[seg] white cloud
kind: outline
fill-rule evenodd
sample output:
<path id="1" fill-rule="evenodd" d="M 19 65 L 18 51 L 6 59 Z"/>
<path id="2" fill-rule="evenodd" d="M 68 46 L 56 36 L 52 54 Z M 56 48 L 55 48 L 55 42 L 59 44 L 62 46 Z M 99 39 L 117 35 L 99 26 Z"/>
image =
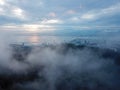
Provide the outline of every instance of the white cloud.
<path id="1" fill-rule="evenodd" d="M 107 8 L 101 10 L 102 13 L 105 14 L 116 13 L 120 12 L 120 3 L 117 4 L 112 6 L 111 6 Z"/>
<path id="2" fill-rule="evenodd" d="M 57 19 L 50 19 L 48 20 L 46 19 L 44 20 L 40 23 L 45 24 L 60 24 L 64 21 Z"/>
<path id="3" fill-rule="evenodd" d="M 69 22 L 74 23 L 81 23 L 79 24 L 85 23 L 89 21 L 94 21 L 98 19 L 102 19 L 104 17 L 108 17 L 113 15 L 117 15 L 120 14 L 120 3 L 104 8 L 100 9 L 94 9 L 87 11 L 89 12 L 79 13 L 79 15 L 77 11 L 77 14 L 74 15 L 68 19 L 66 20 L 65 18 L 66 21 L 64 22 L 69 23 Z M 70 11 L 71 13 L 73 12 L 71 11 Z"/>
<path id="4" fill-rule="evenodd" d="M 20 8 L 16 7 L 15 7 L 11 10 L 11 14 L 13 14 L 13 16 L 23 20 L 27 19 L 27 16 L 25 15 L 25 11 Z"/>
<path id="5" fill-rule="evenodd" d="M 97 10 L 99 9 L 96 10 L 92 10 L 84 14 L 79 18 L 87 20 L 92 20 L 100 18 L 106 16 L 112 15 L 118 13 L 120 13 L 120 3 L 119 3 L 117 4 L 116 4 L 112 6 L 102 9 Z"/>
<path id="6" fill-rule="evenodd" d="M 94 19 L 95 17 L 95 15 L 93 14 L 85 14 L 81 16 L 81 19 Z"/>
<path id="7" fill-rule="evenodd" d="M 11 2 L 8 0 L 0 0 L 0 15 L 1 15 L 8 18 L 14 18 L 18 20 L 27 20 L 26 11 L 17 6 L 8 2 Z"/>

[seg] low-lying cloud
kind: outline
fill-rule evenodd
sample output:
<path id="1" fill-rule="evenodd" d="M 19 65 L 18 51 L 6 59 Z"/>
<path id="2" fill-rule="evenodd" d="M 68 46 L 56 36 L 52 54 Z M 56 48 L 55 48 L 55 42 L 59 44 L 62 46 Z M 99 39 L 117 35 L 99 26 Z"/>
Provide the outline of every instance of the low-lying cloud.
<path id="1" fill-rule="evenodd" d="M 114 90 L 118 90 L 120 89 L 119 84 L 119 74 L 118 69 L 119 71 L 119 66 L 115 64 L 113 59 L 107 58 L 102 57 L 102 53 L 98 52 L 95 50 L 91 48 L 84 47 L 84 48 L 81 47 L 77 48 L 66 44 L 47 46 L 34 47 L 25 60 L 21 61 L 16 60 L 16 59 L 11 57 L 13 52 L 12 53 L 12 48 L 8 46 L 5 43 L 3 39 L 1 39 L 0 50 L 0 77 L 1 81 L 0 82 L 0 86 L 1 90 L 9 90 L 7 89 L 16 90 L 66 90 Z M 4 83 L 7 83 L 6 87 L 4 87 L 6 84 Z M 10 81 L 5 81 L 8 80 Z"/>

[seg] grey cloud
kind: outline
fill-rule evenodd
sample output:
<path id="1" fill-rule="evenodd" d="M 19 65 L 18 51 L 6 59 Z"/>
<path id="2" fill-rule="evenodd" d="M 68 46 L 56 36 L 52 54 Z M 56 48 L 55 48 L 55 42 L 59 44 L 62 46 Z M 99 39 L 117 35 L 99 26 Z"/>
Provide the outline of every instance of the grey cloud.
<path id="1" fill-rule="evenodd" d="M 6 4 L 0 7 L 3 9 L 4 13 L 0 15 L 0 23 L 1 25 L 5 24 L 9 24 L 13 23 L 18 25 L 31 24 L 41 24 L 41 22 L 50 21 L 52 21 L 52 22 L 48 22 L 51 23 L 53 22 L 53 20 L 58 20 L 62 22 L 63 23 L 55 23 L 51 25 L 57 26 L 62 28 L 57 29 L 55 30 L 66 29 L 61 27 L 73 26 L 83 26 L 81 25 L 88 27 L 91 25 L 94 26 L 99 26 L 97 25 L 105 26 L 105 25 L 109 26 L 118 25 L 119 27 L 119 13 L 120 15 L 119 8 L 119 1 L 117 0 L 109 0 L 109 2 L 108 2 L 104 0 L 100 1 L 96 0 L 87 1 L 79 0 L 70 0 L 72 1 L 67 0 L 63 1 L 53 0 L 16 0 L 17 1 L 9 0 L 5 0 L 6 2 Z M 19 8 L 17 9 L 14 8 Z M 2 12 L 1 10 L 0 12 Z M 73 29 L 72 27 L 71 29 Z"/>

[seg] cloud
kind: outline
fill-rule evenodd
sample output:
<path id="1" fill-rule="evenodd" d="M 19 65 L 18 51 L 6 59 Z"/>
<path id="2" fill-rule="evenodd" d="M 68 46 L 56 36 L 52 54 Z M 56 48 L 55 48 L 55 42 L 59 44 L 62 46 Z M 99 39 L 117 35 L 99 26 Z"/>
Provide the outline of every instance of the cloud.
<path id="1" fill-rule="evenodd" d="M 81 16 L 81 19 L 89 19 L 87 20 L 91 19 L 94 19 L 95 17 L 95 15 L 93 14 L 85 14 Z"/>
<path id="2" fill-rule="evenodd" d="M 106 90 L 107 88 L 112 89 L 119 89 L 120 87 L 118 81 L 119 83 L 119 76 L 120 78 L 119 71 L 119 66 L 115 65 L 114 60 L 108 59 L 103 58 L 101 53 L 91 48 L 88 48 L 76 49 L 66 45 L 67 44 L 62 44 L 54 47 L 54 48 L 50 46 L 37 47 L 33 48 L 32 52 L 30 53 L 29 54 L 28 58 L 24 61 L 16 61 L 18 60 L 10 58 L 11 52 L 8 51 L 11 50 L 4 41 L 6 41 L 4 39 L 0 38 L 0 40 L 2 42 L 0 45 L 0 75 L 3 75 L 1 82 L 2 83 L 1 86 L 4 85 L 4 81 L 5 83 L 5 88 L 12 89 L 12 90 L 16 89 L 20 89 L 22 88 L 23 90 L 27 88 L 27 89 L 32 90 L 58 90 L 58 88 L 62 88 L 62 90 L 78 88 L 85 88 L 95 90 L 99 87 Z M 8 88 L 6 85 L 6 83 L 10 86 Z M 0 37 L 3 36 L 0 32 Z M 6 79 L 10 81 L 8 82 L 5 81 Z"/>
<path id="3" fill-rule="evenodd" d="M 84 14 L 80 17 L 81 19 L 92 20 L 98 19 L 104 17 L 108 16 L 108 17 L 112 15 L 116 15 L 116 14 L 120 13 L 119 9 L 120 11 L 120 3 L 118 3 L 116 4 L 106 8 L 94 10 L 92 10 Z"/>
<path id="4" fill-rule="evenodd" d="M 44 19 L 44 20 L 40 22 L 43 24 L 61 24 L 62 22 L 62 20 L 58 19 Z"/>
<path id="5" fill-rule="evenodd" d="M 69 10 L 65 13 L 70 14 L 75 14 L 77 12 L 73 10 Z"/>
<path id="6" fill-rule="evenodd" d="M 0 3 L 0 24 L 8 24 L 12 23 L 21 25 L 24 24 L 31 24 L 39 22 L 41 23 L 41 22 L 45 24 L 61 24 L 61 26 L 70 25 L 70 24 L 77 25 L 82 25 L 97 24 L 99 25 L 103 23 L 105 24 L 105 23 L 109 25 L 114 24 L 120 25 L 119 24 L 119 17 L 120 2 L 119 2 L 116 0 L 109 0 L 109 2 L 103 0 L 101 1 L 91 0 L 93 1 L 85 1 L 85 2 L 81 0 L 70 0 L 72 1 L 67 0 L 63 2 L 54 0 L 50 1 L 50 0 L 14 0 L 1 0 Z M 97 4 L 100 3 L 100 5 Z M 101 23 L 99 23 L 100 21 Z"/>
<path id="7" fill-rule="evenodd" d="M 24 33 L 28 32 L 29 33 L 42 33 L 50 31 L 51 32 L 57 29 L 56 28 L 54 25 L 50 25 L 47 23 L 48 24 L 42 23 L 38 22 L 40 23 L 27 24 L 17 25 L 16 24 L 4 25 L 0 26 L 1 30 L 9 33 L 12 35 L 19 34 L 23 32 Z"/>
<path id="8" fill-rule="evenodd" d="M 78 21 L 78 23 L 80 19 L 77 17 L 74 17 L 70 18 L 70 20 L 75 22 Z"/>
<path id="9" fill-rule="evenodd" d="M 27 18 L 26 14 L 25 16 L 25 11 L 20 8 L 16 7 L 14 7 L 11 11 L 12 14 L 16 17 L 22 20 L 26 20 Z"/>
<path id="10" fill-rule="evenodd" d="M 105 26 L 110 26 L 119 25 L 119 20 L 120 10 L 119 12 L 120 7 L 120 3 L 115 3 L 113 6 L 113 4 L 109 6 L 100 8 L 93 8 L 89 10 L 85 10 L 84 12 L 78 12 L 73 15 L 69 16 L 66 16 L 65 19 L 63 17 L 65 24 L 72 25 L 76 25 L 74 26 L 79 25 L 84 26 L 84 25 L 86 26 L 93 25 L 91 26 L 95 25 L 93 26 L 97 25 L 95 26 L 99 25 L 103 26 L 107 25 Z"/>
<path id="11" fill-rule="evenodd" d="M 51 17 L 56 17 L 57 16 L 56 13 L 52 12 L 51 12 L 47 15 Z"/>
<path id="12" fill-rule="evenodd" d="M 2 0 L 0 2 L 1 2 L 0 6 L 0 10 L 1 14 L 0 12 L 0 17 L 10 18 L 7 20 L 13 19 L 14 20 L 15 19 L 19 21 L 19 20 L 22 21 L 27 20 L 28 15 L 27 17 L 26 12 L 26 11 L 21 8 L 20 7 L 10 3 L 9 1 L 5 0 L 4 1 Z M 1 20 L 1 22 L 2 22 L 2 21 Z M 7 23 L 7 22 L 6 21 L 6 23 Z"/>

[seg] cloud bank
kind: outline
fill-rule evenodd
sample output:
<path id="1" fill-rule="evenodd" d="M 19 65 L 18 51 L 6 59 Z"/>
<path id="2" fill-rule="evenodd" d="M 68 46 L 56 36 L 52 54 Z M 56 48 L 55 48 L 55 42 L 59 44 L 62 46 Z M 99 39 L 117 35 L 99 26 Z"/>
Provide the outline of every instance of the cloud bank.
<path id="1" fill-rule="evenodd" d="M 72 46 L 71 44 L 67 44 L 46 46 L 37 47 L 33 48 L 26 59 L 22 61 L 16 60 L 17 59 L 11 57 L 12 51 L 11 53 L 12 50 L 6 43 L 2 38 L 1 40 L 2 44 L 0 46 L 0 79 L 1 77 L 0 86 L 1 90 L 10 90 L 8 89 L 17 90 L 15 89 L 22 90 L 40 90 L 38 89 L 45 90 L 64 90 L 68 89 L 73 90 L 83 89 L 90 90 L 97 90 L 95 89 L 102 90 L 119 90 L 119 75 L 119 65 L 116 64 L 114 58 L 104 58 L 104 54 L 102 57 L 103 52 L 96 51 L 96 49 L 95 48 L 81 47 Z M 107 53 L 112 51 L 110 51 L 108 49 Z M 19 53 L 18 51 L 15 53 Z M 114 53 L 114 51 L 111 52 Z"/>

